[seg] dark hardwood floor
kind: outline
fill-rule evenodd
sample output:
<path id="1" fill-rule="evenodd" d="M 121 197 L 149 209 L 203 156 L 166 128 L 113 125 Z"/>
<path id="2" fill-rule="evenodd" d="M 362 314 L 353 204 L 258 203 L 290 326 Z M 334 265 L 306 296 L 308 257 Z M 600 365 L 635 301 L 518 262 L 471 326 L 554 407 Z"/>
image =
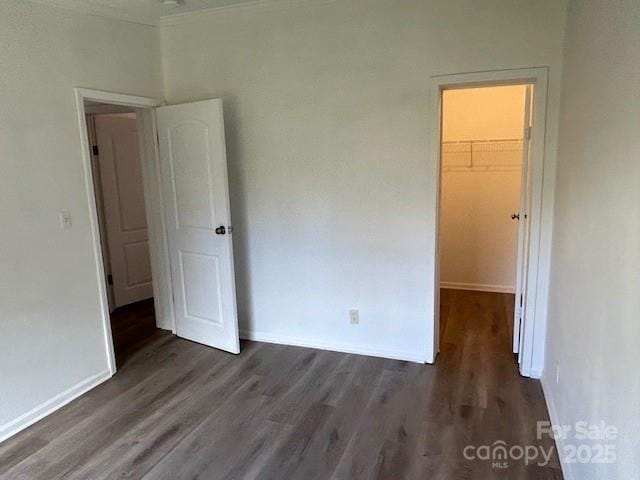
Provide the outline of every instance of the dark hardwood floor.
<path id="1" fill-rule="evenodd" d="M 132 355 L 142 348 L 156 336 L 167 333 L 156 328 L 156 323 L 153 299 L 148 299 L 116 309 L 111 313 L 111 325 L 117 368 L 122 368 Z"/>
<path id="2" fill-rule="evenodd" d="M 510 347 L 509 326 L 513 296 L 461 291 L 442 291 L 442 348 L 435 366 L 324 351 L 244 341 L 239 357 L 155 331 L 125 345 L 143 330 L 126 324 L 114 325 L 114 335 L 123 355 L 120 369 L 113 378 L 0 446 L 0 478 L 5 479 L 192 479 L 413 479 L 420 480 L 443 479 L 562 479 L 555 454 L 549 466 L 524 465 L 522 461 L 510 461 L 506 469 L 493 468 L 490 461 L 464 459 L 463 450 L 467 445 L 490 445 L 501 439 L 509 445 L 552 445 L 549 440 L 536 441 L 536 421 L 548 419 L 540 382 L 519 377 Z M 137 318 L 143 323 L 149 319 L 141 305 Z"/>

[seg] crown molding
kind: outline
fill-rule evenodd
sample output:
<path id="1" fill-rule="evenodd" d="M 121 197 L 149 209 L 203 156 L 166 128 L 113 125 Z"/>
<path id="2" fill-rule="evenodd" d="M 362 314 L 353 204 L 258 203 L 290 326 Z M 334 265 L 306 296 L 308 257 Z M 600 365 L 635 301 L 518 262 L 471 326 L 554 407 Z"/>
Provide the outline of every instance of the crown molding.
<path id="1" fill-rule="evenodd" d="M 190 23 L 205 18 L 230 12 L 254 9 L 266 9 L 310 5 L 322 5 L 336 2 L 339 0 L 249 0 L 239 3 L 190 11 L 186 12 L 164 15 L 158 18 L 152 16 L 137 14 L 102 5 L 90 4 L 82 0 L 26 0 L 32 3 L 73 11 L 80 13 L 150 26 L 170 26 Z"/>
<path id="2" fill-rule="evenodd" d="M 158 20 L 153 17 L 123 11 L 123 10 L 100 5 L 90 4 L 81 0 L 26 0 L 30 2 L 56 8 L 74 11 L 80 13 L 123 21 L 145 25 L 154 26 L 158 26 Z"/>
<path id="3" fill-rule="evenodd" d="M 172 14 L 161 16 L 158 24 L 163 27 L 179 25 L 189 23 L 209 17 L 232 12 L 255 9 L 267 9 L 309 5 L 322 5 L 336 2 L 340 0 L 249 0 L 247 1 L 228 5 L 197 10 L 181 13 Z"/>

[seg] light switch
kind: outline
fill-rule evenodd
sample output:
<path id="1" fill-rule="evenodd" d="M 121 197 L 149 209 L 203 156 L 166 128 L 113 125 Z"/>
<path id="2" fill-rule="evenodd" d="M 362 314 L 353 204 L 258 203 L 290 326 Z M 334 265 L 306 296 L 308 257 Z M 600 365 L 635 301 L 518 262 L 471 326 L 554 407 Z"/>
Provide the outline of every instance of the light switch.
<path id="1" fill-rule="evenodd" d="M 71 213 L 67 210 L 62 210 L 59 214 L 61 228 L 65 230 L 70 230 L 72 226 L 72 222 Z"/>

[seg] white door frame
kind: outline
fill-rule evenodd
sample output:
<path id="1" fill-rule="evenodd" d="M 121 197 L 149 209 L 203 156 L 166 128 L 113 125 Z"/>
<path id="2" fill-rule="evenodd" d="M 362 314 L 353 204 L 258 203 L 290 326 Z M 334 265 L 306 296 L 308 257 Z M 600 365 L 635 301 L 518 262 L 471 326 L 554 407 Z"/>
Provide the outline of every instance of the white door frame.
<path id="1" fill-rule="evenodd" d="M 159 328 L 167 329 L 175 333 L 175 323 L 164 211 L 163 207 L 155 115 L 154 108 L 165 104 L 164 100 L 82 88 L 74 88 L 75 94 L 83 164 L 89 211 L 95 263 L 107 358 L 111 375 L 115 374 L 116 366 L 103 261 L 102 248 L 95 195 L 88 134 L 86 120 L 85 101 L 99 102 L 104 104 L 125 106 L 134 108 L 137 114 L 140 157 L 142 166 L 145 206 L 147 218 L 156 322 Z"/>
<path id="2" fill-rule="evenodd" d="M 431 125 L 428 181 L 430 224 L 432 235 L 429 239 L 432 247 L 429 258 L 429 274 L 433 281 L 434 289 L 429 294 L 429 306 L 427 362 L 434 363 L 439 349 L 439 313 L 440 293 L 439 262 L 439 233 L 441 165 L 442 105 L 442 91 L 448 89 L 525 84 L 534 84 L 530 162 L 531 168 L 531 196 L 529 218 L 529 262 L 527 272 L 527 293 L 524 308 L 525 313 L 520 372 L 523 376 L 532 376 L 532 368 L 533 352 L 544 348 L 544 338 L 534 336 L 535 324 L 544 320 L 541 316 L 545 313 L 543 308 L 536 309 L 541 276 L 548 275 L 549 265 L 540 265 L 544 161 L 544 154 L 546 130 L 548 74 L 548 67 L 527 68 L 433 76 L 431 80 L 430 93 L 430 117 Z"/>

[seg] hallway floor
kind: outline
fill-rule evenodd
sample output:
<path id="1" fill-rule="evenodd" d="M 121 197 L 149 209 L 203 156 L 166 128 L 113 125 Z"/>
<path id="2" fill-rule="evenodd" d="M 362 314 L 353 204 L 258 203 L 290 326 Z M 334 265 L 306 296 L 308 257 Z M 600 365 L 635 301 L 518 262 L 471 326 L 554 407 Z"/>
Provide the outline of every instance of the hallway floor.
<path id="1" fill-rule="evenodd" d="M 153 339 L 156 335 L 166 335 L 167 332 L 157 329 L 156 322 L 153 297 L 151 298 L 115 309 L 111 314 L 111 325 L 113 341 L 116 358 L 117 368 L 120 369 L 136 351 L 142 348 Z"/>
<path id="2" fill-rule="evenodd" d="M 546 467 L 511 460 L 501 469 L 486 461 L 464 459 L 465 446 L 492 445 L 501 439 L 508 445 L 539 445 L 548 450 L 553 444 L 548 440 L 536 441 L 536 420 L 549 420 L 539 381 L 520 378 L 510 347 L 509 327 L 514 296 L 488 293 L 442 290 L 442 348 L 435 366 L 265 343 L 242 342 L 242 354 L 235 356 L 157 331 L 141 341 L 143 346 L 126 356 L 116 376 L 0 446 L 0 479 L 92 479 L 120 478 L 143 479 L 332 479 L 336 480 L 385 479 L 510 479 L 562 480 L 556 455 Z"/>

